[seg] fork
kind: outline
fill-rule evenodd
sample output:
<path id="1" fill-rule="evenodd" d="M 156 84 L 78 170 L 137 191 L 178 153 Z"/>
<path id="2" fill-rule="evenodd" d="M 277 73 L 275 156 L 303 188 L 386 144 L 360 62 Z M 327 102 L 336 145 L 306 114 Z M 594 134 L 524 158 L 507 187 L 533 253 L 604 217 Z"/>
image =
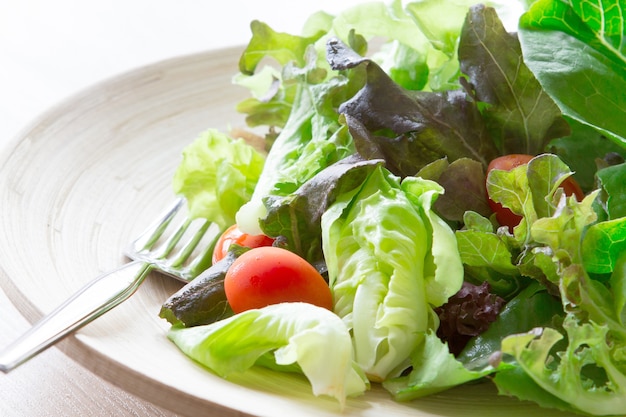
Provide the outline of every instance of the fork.
<path id="1" fill-rule="evenodd" d="M 97 318 L 131 297 L 152 270 L 156 270 L 186 283 L 198 275 L 210 265 L 213 248 L 220 233 L 219 226 L 205 219 L 192 219 L 186 215 L 186 200 L 180 197 L 123 251 L 130 261 L 118 268 L 95 278 L 51 312 L 43 317 L 21 336 L 9 345 L 0 351 L 0 371 L 7 373 L 35 356 L 71 333 Z"/>

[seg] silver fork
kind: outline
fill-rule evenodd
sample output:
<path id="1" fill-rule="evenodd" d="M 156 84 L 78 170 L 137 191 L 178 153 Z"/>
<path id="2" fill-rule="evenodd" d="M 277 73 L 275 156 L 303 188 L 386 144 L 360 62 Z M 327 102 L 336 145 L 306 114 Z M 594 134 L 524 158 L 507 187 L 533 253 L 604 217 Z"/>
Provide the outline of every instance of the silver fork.
<path id="1" fill-rule="evenodd" d="M 133 294 L 153 269 L 187 283 L 210 265 L 212 250 L 220 232 L 216 225 L 204 219 L 190 219 L 186 214 L 186 200 L 178 199 L 124 250 L 124 254 L 132 260 L 119 268 L 99 276 L 87 284 L 53 311 L 43 317 L 25 333 L 8 346 L 0 351 L 0 371 L 7 373 L 35 356 L 72 332 L 82 327 L 126 300 Z"/>

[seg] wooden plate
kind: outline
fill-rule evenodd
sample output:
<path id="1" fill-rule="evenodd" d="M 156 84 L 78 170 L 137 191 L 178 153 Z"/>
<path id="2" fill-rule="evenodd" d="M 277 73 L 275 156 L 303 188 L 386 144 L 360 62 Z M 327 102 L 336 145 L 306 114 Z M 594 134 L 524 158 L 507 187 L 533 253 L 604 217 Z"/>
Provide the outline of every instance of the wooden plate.
<path id="1" fill-rule="evenodd" d="M 229 49 L 176 58 L 140 69 L 99 84 L 55 107 L 22 132 L 0 159 L 0 284 L 23 315 L 34 322 L 95 276 L 126 262 L 120 250 L 174 197 L 170 183 L 183 148 L 205 129 L 215 128 L 226 131 L 233 127 L 243 127 L 243 117 L 235 112 L 234 105 L 249 93 L 230 82 L 236 70 L 240 50 Z M 162 302 L 181 286 L 173 280 L 154 273 L 131 299 L 59 344 L 65 353 L 95 373 L 134 394 L 183 415 L 257 416 L 452 416 L 456 417 L 523 416 L 539 412 L 545 417 L 565 415 L 510 398 L 497 396 L 492 384 L 470 385 L 409 403 L 395 403 L 385 391 L 376 385 L 364 396 L 350 400 L 342 414 L 334 400 L 314 397 L 306 380 L 298 376 L 279 374 L 259 368 L 227 381 L 187 359 L 165 336 L 169 325 L 157 315 Z"/>

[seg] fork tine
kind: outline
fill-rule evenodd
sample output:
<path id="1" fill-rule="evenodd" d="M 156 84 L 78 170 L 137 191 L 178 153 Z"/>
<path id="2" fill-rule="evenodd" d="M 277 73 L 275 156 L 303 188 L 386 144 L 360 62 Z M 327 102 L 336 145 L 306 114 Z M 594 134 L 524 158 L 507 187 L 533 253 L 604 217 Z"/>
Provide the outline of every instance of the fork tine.
<path id="1" fill-rule="evenodd" d="M 182 197 L 165 211 L 157 221 L 132 242 L 125 252 L 126 256 L 135 260 L 142 260 L 152 264 L 161 272 L 186 282 L 194 278 L 211 264 L 211 257 L 215 243 L 221 231 L 217 225 L 205 219 L 200 218 L 192 219 L 187 216 L 186 201 Z"/>
<path id="2" fill-rule="evenodd" d="M 183 198 L 179 198 L 156 219 L 131 243 L 130 248 L 124 252 L 128 252 L 139 253 L 153 246 L 161 237 L 170 225 L 172 221 L 185 206 L 185 201 Z"/>
<path id="3" fill-rule="evenodd" d="M 157 259 L 164 259 L 169 256 L 172 251 L 176 248 L 178 244 L 186 233 L 193 221 L 188 218 L 184 218 L 178 225 L 173 233 L 161 244 L 158 240 L 150 247 L 144 248 L 144 251 L 149 254 L 150 258 Z"/>
<path id="4" fill-rule="evenodd" d="M 182 266 L 185 262 L 191 255 L 196 248 L 198 244 L 202 239 L 205 235 L 212 223 L 206 220 L 202 220 L 197 230 L 184 246 L 180 248 L 177 254 L 173 257 L 172 256 L 171 265 L 173 267 L 178 267 Z"/>
<path id="5" fill-rule="evenodd" d="M 192 221 L 185 222 L 173 237 L 172 241 L 167 241 L 160 247 L 155 248 L 145 254 L 145 257 L 152 259 L 157 268 L 161 271 L 185 281 L 191 280 L 210 265 L 210 260 L 215 242 L 219 236 L 219 228 L 209 221 L 202 219 L 196 219 Z M 159 255 L 154 254 L 158 251 Z"/>
<path id="6" fill-rule="evenodd" d="M 213 251 L 218 239 L 221 235 L 222 231 L 216 224 L 212 223 L 208 225 L 208 229 L 203 235 L 195 237 L 197 240 L 195 246 L 201 249 L 200 253 L 194 255 L 193 260 L 189 266 L 189 269 L 197 271 L 200 264 L 204 262 L 204 258 L 208 256 L 212 258 Z"/>

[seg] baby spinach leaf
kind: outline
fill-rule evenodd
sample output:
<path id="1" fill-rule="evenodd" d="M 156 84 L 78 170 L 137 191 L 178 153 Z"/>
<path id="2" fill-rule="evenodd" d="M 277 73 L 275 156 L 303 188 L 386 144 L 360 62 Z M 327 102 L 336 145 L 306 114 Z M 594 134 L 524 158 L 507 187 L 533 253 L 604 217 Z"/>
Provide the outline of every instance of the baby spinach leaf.
<path id="1" fill-rule="evenodd" d="M 623 122 L 626 118 L 626 72 L 626 26 L 623 19 L 625 8 L 623 2 L 613 2 L 604 7 L 605 2 L 584 0 L 559 1 L 539 0 L 521 17 L 519 34 L 525 61 L 546 91 L 555 101 L 565 115 L 596 128 L 622 146 L 626 148 L 626 126 Z"/>

